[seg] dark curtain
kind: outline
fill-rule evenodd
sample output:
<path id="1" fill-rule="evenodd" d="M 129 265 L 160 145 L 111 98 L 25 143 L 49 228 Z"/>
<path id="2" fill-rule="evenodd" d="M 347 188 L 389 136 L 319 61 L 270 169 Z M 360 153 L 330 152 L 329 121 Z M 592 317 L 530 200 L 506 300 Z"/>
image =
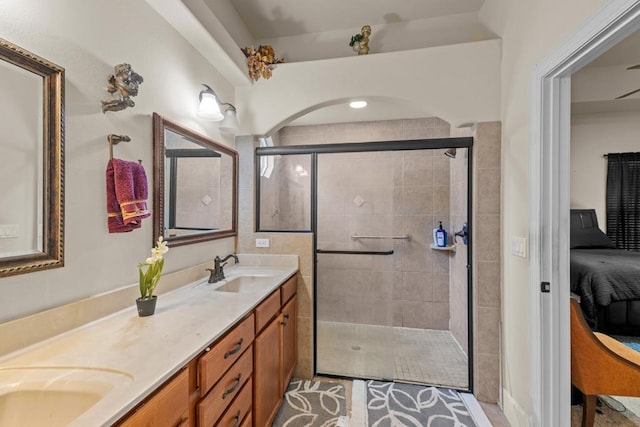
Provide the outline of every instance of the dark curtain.
<path id="1" fill-rule="evenodd" d="M 635 251 L 640 251 L 640 153 L 609 153 L 608 158 L 606 207 L 607 221 L 607 234 L 618 248 Z"/>

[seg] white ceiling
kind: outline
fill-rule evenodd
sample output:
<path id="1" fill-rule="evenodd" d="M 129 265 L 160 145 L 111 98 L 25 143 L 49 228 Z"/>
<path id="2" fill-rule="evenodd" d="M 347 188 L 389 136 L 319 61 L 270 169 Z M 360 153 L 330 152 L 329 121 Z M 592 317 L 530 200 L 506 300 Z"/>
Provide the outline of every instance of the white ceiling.
<path id="1" fill-rule="evenodd" d="M 278 55 L 291 62 L 350 56 L 355 54 L 348 45 L 349 38 L 365 24 L 372 25 L 371 54 L 382 53 L 485 40 L 498 37 L 480 23 L 477 16 L 485 0 L 179 0 L 191 9 L 194 18 L 200 21 L 214 39 L 227 41 L 222 47 L 230 58 L 230 76 L 245 78 L 244 57 L 239 51 L 239 47 L 263 43 L 272 44 Z M 615 100 L 616 97 L 640 87 L 640 70 L 625 70 L 629 66 L 640 63 L 640 31 L 630 36 L 572 76 L 572 114 L 640 110 L 640 92 L 622 100 Z M 299 125 L 336 122 L 382 120 L 419 117 L 422 113 L 411 106 L 392 104 L 383 99 L 369 99 L 369 107 L 359 111 L 351 110 L 344 105 L 325 107 L 295 119 L 288 125 Z M 170 22 L 174 21 L 177 10 L 165 11 L 164 15 Z M 193 26 L 184 24 L 182 33 L 188 38 Z M 221 58 L 216 54 L 218 65 Z"/>
<path id="2" fill-rule="evenodd" d="M 290 44 L 291 36 L 297 36 L 300 41 L 313 41 L 314 45 L 307 45 L 306 49 L 322 56 L 321 50 L 327 51 L 329 47 L 320 45 L 320 40 L 330 39 L 332 45 L 344 46 L 348 43 L 348 35 L 338 35 L 340 30 L 347 30 L 349 34 L 358 33 L 363 24 L 370 24 L 374 30 L 371 43 L 372 53 L 379 52 L 382 44 L 387 51 L 413 49 L 438 43 L 451 44 L 462 42 L 472 32 L 476 37 L 483 31 L 478 29 L 477 18 L 468 18 L 469 14 L 477 14 L 484 0 L 290 0 L 228 0 L 245 26 L 247 32 L 255 41 L 266 40 L 274 45 L 276 52 L 295 54 Z M 414 106 L 404 105 L 380 99 L 368 99 L 369 106 L 360 110 L 350 109 L 346 103 L 321 108 L 289 122 L 290 126 L 326 123 L 400 119 L 421 117 L 424 113 L 416 110 Z M 417 27 L 446 25 L 450 27 L 448 31 L 440 27 L 434 29 L 432 33 L 420 33 Z M 212 10 L 221 9 L 220 1 L 208 0 L 208 5 Z M 348 47 L 340 54 L 354 55 Z M 483 38 L 493 36 L 486 31 Z M 386 37 L 384 43 L 380 43 L 380 37 Z M 331 37 L 344 38 L 337 41 Z M 236 34 L 243 33 L 235 29 Z"/>
<path id="3" fill-rule="evenodd" d="M 640 110 L 640 92 L 623 99 L 617 100 L 615 98 L 636 89 L 640 88 L 640 70 L 626 70 L 629 66 L 640 64 L 640 31 L 634 33 L 613 47 L 572 76 L 572 114 L 581 114 L 604 113 Z"/>
<path id="4" fill-rule="evenodd" d="M 626 38 L 621 42 L 614 46 L 605 53 L 590 63 L 589 63 L 588 67 L 618 66 L 618 65 L 627 66 L 638 64 L 640 63 L 640 32 L 635 32 Z"/>
<path id="5" fill-rule="evenodd" d="M 396 23 L 442 17 L 478 11 L 485 0 L 322 0 L 318 1 L 304 0 L 229 0 L 236 11 L 255 40 L 292 36 L 310 33 L 319 33 L 337 30 L 359 28 L 365 23 L 371 25 Z"/>

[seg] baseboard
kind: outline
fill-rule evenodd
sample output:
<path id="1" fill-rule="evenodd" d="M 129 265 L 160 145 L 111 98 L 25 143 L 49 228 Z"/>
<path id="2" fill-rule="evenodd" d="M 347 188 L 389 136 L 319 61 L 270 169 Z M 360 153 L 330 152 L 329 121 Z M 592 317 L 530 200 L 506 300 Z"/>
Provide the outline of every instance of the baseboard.
<path id="1" fill-rule="evenodd" d="M 529 427 L 529 417 L 528 412 L 523 409 L 520 405 L 512 396 L 507 390 L 503 388 L 502 390 L 503 406 L 503 412 L 512 427 Z"/>

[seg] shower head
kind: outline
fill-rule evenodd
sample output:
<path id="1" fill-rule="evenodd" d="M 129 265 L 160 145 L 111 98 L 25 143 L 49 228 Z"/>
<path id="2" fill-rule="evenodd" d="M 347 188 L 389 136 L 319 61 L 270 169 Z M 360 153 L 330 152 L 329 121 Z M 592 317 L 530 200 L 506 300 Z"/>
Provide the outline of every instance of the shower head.
<path id="1" fill-rule="evenodd" d="M 451 158 L 455 158 L 456 156 L 456 148 L 449 148 L 451 149 L 447 149 L 444 153 L 445 156 Z"/>

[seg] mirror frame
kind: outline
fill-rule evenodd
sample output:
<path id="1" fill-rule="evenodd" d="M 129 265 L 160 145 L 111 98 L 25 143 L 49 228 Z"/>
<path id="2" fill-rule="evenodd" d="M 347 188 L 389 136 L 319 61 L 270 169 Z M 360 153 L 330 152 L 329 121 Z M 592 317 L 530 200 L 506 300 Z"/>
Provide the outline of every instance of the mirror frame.
<path id="1" fill-rule="evenodd" d="M 164 173 L 165 149 L 165 130 L 170 130 L 199 144 L 230 156 L 233 162 L 232 209 L 232 227 L 228 229 L 191 235 L 169 237 L 163 238 L 172 247 L 219 239 L 237 235 L 238 209 L 238 153 L 233 149 L 218 143 L 207 137 L 184 127 L 163 117 L 157 113 L 153 113 L 154 172 L 153 170 L 154 182 L 153 225 L 154 244 L 158 236 L 164 236 L 164 184 L 165 180 Z"/>
<path id="2" fill-rule="evenodd" d="M 4 277 L 64 266 L 64 140 L 65 118 L 64 93 L 65 69 L 18 46 L 0 38 L 0 60 L 6 61 L 43 78 L 43 216 L 42 253 L 0 258 L 0 277 Z"/>

